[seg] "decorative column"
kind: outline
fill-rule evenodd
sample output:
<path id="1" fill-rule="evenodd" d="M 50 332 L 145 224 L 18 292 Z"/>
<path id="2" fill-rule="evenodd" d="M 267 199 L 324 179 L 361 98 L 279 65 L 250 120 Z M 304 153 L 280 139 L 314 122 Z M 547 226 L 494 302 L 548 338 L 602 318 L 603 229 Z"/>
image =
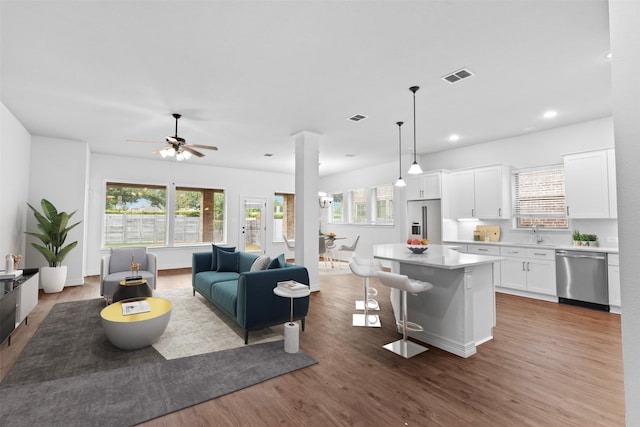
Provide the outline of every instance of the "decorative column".
<path id="1" fill-rule="evenodd" d="M 318 274 L 319 254 L 319 207 L 318 202 L 319 164 L 319 143 L 321 135 L 307 131 L 302 131 L 292 135 L 295 145 L 295 261 L 297 265 L 303 265 L 308 269 L 311 291 L 320 291 Z"/>

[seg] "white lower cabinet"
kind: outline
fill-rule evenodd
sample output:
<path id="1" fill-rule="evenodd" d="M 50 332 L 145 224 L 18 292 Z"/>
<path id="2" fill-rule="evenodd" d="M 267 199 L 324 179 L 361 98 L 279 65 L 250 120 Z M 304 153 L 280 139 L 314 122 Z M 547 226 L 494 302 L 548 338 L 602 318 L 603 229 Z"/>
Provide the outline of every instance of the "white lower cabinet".
<path id="1" fill-rule="evenodd" d="M 619 254 L 608 254 L 608 287 L 610 311 L 616 313 L 621 313 L 621 300 L 619 260 Z"/>
<path id="2" fill-rule="evenodd" d="M 500 256 L 505 257 L 501 262 L 501 278 L 500 287 L 538 294 L 553 296 L 557 296 L 555 273 L 555 251 L 546 249 L 511 247 L 500 247 Z"/>

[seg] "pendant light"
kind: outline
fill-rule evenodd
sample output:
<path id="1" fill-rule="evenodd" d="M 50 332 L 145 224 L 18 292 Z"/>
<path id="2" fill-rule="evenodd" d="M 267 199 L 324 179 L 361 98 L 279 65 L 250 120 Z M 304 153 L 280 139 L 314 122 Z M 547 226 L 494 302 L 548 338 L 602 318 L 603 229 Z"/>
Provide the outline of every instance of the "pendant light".
<path id="1" fill-rule="evenodd" d="M 413 86 L 408 89 L 413 93 L 413 108 L 414 130 L 414 160 L 408 172 L 410 174 L 419 174 L 423 173 L 421 168 L 417 161 L 416 156 L 416 117 L 415 98 L 415 94 L 419 88 L 418 86 Z"/>
<path id="2" fill-rule="evenodd" d="M 401 145 L 401 127 L 403 124 L 403 122 L 397 122 L 399 133 L 399 177 L 396 183 L 395 182 L 395 186 L 399 187 L 403 187 L 407 185 L 406 184 L 401 175 L 402 166 L 401 165 L 401 158 L 402 154 Z"/>

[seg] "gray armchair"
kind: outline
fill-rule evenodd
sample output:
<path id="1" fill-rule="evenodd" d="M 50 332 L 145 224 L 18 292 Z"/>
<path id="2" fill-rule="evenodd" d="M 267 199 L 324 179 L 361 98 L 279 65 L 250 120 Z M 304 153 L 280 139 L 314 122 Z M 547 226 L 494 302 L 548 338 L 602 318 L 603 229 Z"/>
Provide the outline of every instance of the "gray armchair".
<path id="1" fill-rule="evenodd" d="M 157 275 L 157 258 L 155 254 L 147 252 L 146 247 L 120 247 L 111 249 L 111 253 L 102 257 L 101 264 L 101 295 L 109 299 L 113 294 L 116 286 L 119 282 L 132 275 L 131 268 L 132 256 L 135 263 L 140 263 L 137 275 L 147 280 L 148 285 L 152 289 L 156 289 Z"/>

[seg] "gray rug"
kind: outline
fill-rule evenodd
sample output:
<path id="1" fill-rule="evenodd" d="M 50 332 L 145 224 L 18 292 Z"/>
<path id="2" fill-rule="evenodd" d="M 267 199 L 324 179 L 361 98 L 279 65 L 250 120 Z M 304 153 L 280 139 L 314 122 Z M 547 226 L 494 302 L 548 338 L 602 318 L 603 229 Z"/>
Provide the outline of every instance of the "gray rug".
<path id="1" fill-rule="evenodd" d="M 104 306 L 100 299 L 55 305 L 8 374 L 0 385 L 0 424 L 16 426 L 46 425 L 51 426 L 123 426 L 137 424 L 317 363 L 314 359 L 304 353 L 288 354 L 283 351 L 283 341 L 273 341 L 215 352 L 167 360 L 152 347 L 134 351 L 121 351 L 112 346 L 105 337 L 100 324 L 99 310 Z"/>

